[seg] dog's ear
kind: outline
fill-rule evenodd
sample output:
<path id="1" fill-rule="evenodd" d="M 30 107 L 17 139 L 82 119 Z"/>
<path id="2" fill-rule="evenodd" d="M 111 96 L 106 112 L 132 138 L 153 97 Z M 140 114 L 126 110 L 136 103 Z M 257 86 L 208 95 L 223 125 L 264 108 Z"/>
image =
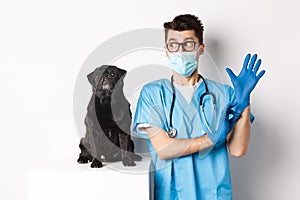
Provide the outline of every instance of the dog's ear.
<path id="1" fill-rule="evenodd" d="M 122 80 L 124 78 L 127 72 L 126 70 L 122 69 L 119 68 L 118 73 L 119 76 Z"/>
<path id="2" fill-rule="evenodd" d="M 91 85 L 93 85 L 93 77 L 94 71 L 90 73 L 87 75 L 87 78 Z"/>

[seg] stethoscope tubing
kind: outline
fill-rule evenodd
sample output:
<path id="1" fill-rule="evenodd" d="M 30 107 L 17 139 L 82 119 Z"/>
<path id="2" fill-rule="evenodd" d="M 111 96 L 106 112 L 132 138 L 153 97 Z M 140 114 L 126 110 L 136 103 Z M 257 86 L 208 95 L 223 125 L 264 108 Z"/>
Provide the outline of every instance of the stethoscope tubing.
<path id="1" fill-rule="evenodd" d="M 203 76 L 199 74 L 200 77 L 203 81 L 205 86 L 205 90 L 207 90 L 202 94 L 201 94 L 199 102 L 200 106 L 201 114 L 205 125 L 210 133 L 213 132 L 209 125 L 204 111 L 203 100 L 206 94 L 207 95 L 211 95 L 213 99 L 214 114 L 213 118 L 215 124 L 216 120 L 216 95 L 208 90 L 208 86 L 206 81 L 203 77 Z M 170 113 L 169 117 L 170 125 L 169 123 L 170 130 L 168 134 L 170 138 L 174 138 L 176 136 L 177 132 L 175 128 L 173 126 L 172 121 L 174 106 L 176 95 L 173 81 L 173 76 L 172 74 L 171 79 L 172 93 L 173 93 L 172 97 L 172 101 L 170 109 Z"/>

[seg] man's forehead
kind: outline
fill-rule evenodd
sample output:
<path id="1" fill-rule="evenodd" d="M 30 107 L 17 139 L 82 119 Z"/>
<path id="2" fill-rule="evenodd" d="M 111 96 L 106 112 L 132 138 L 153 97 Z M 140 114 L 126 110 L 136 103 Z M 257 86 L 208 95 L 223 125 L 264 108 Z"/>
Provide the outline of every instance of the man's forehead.
<path id="1" fill-rule="evenodd" d="M 197 40 L 197 37 L 195 36 L 195 32 L 194 30 L 190 30 L 178 31 L 170 29 L 168 32 L 168 41 L 173 40 L 180 41 L 178 42 L 190 39 Z"/>

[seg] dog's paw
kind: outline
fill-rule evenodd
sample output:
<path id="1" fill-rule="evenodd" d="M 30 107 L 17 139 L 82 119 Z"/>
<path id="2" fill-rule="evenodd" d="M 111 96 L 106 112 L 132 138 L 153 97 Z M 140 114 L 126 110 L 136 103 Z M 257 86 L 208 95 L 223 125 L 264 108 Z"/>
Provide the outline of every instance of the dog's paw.
<path id="1" fill-rule="evenodd" d="M 127 157 L 125 157 L 122 161 L 123 165 L 126 166 L 136 166 L 135 162 L 131 159 Z"/>
<path id="2" fill-rule="evenodd" d="M 102 162 L 96 159 L 95 158 L 91 164 L 91 168 L 102 168 L 103 167 Z"/>
<path id="3" fill-rule="evenodd" d="M 132 160 L 137 161 L 141 161 L 142 159 L 143 158 L 139 155 L 134 153 L 129 153 L 129 156 Z"/>
<path id="4" fill-rule="evenodd" d="M 91 158 L 87 156 L 81 156 L 83 155 L 79 156 L 78 160 L 76 161 L 81 164 L 85 164 L 93 160 Z"/>

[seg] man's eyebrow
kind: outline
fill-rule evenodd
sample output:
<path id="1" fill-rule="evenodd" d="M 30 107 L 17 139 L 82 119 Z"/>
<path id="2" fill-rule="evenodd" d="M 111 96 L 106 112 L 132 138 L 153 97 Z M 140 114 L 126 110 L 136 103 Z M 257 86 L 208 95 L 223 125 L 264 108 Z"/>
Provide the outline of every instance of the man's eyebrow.
<path id="1" fill-rule="evenodd" d="M 184 39 L 184 41 L 189 40 L 193 40 L 194 42 L 195 38 L 191 37 L 188 37 Z M 177 41 L 177 39 L 173 38 L 169 38 L 168 41 L 175 40 L 173 41 Z"/>
<path id="2" fill-rule="evenodd" d="M 175 38 L 169 38 L 169 40 L 167 41 L 173 40 L 177 41 L 176 40 Z"/>
<path id="3" fill-rule="evenodd" d="M 184 39 L 184 41 L 188 40 L 192 39 L 190 40 L 194 40 L 196 39 L 192 37 L 188 37 Z"/>

